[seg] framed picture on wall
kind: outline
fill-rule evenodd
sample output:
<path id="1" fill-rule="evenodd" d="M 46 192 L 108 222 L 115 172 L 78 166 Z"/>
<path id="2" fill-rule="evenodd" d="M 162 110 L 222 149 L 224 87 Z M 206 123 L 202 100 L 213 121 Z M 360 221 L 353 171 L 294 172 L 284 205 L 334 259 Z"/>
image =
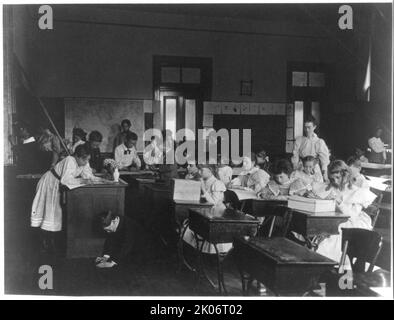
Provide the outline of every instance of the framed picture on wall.
<path id="1" fill-rule="evenodd" d="M 240 95 L 243 96 L 252 96 L 253 90 L 253 81 L 240 81 Z"/>

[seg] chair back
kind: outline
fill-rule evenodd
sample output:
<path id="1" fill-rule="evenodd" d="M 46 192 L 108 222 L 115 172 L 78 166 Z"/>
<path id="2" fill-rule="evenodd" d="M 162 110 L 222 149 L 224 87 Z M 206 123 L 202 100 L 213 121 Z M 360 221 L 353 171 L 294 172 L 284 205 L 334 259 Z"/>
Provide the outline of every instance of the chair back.
<path id="1" fill-rule="evenodd" d="M 353 272 L 365 272 L 366 263 L 370 263 L 367 272 L 372 272 L 377 258 L 380 252 L 382 245 L 382 236 L 375 231 L 356 228 L 342 228 L 342 256 L 340 268 L 342 268 L 345 260 L 346 254 L 349 258 Z"/>
<path id="2" fill-rule="evenodd" d="M 379 206 L 382 202 L 383 197 L 383 193 L 382 192 L 378 192 L 380 193 L 377 193 L 377 197 L 373 203 L 365 209 L 365 212 L 370 216 L 371 220 L 372 228 L 374 229 L 380 213 L 380 206 Z"/>

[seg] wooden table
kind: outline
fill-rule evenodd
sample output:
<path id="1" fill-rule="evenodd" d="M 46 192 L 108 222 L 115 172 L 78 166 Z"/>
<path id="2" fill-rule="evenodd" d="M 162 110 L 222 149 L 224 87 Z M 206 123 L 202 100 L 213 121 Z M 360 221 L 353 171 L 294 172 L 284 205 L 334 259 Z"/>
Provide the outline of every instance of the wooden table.
<path id="1" fill-rule="evenodd" d="M 349 216 L 338 212 L 321 212 L 315 213 L 304 211 L 299 210 L 291 209 L 291 219 L 289 229 L 289 231 L 293 231 L 297 233 L 302 235 L 308 241 L 308 245 L 316 250 L 322 238 L 328 235 L 335 235 L 340 233 L 338 228 L 340 224 L 346 222 L 349 218 Z"/>
<path id="2" fill-rule="evenodd" d="M 221 216 L 213 216 L 212 214 L 200 209 L 195 209 L 190 211 L 189 216 L 189 227 L 194 233 L 196 240 L 196 244 L 199 264 L 198 273 L 198 279 L 200 280 L 202 276 L 209 280 L 211 284 L 213 283 L 205 273 L 204 265 L 202 262 L 202 252 L 205 242 L 211 243 L 215 249 L 217 261 L 217 280 L 219 293 L 227 293 L 222 268 L 222 264 L 228 253 L 220 253 L 216 244 L 233 242 L 235 237 L 252 236 L 256 234 L 259 222 L 253 217 L 238 211 L 226 209 Z"/>
<path id="3" fill-rule="evenodd" d="M 240 271 L 242 283 L 242 289 L 245 294 L 247 290 L 245 280 L 256 280 L 264 284 L 277 295 L 302 295 L 313 289 L 317 285 L 322 274 L 331 270 L 338 263 L 302 246 L 282 237 L 278 238 L 253 238 L 246 240 L 242 238 L 237 238 L 234 242 L 234 255 Z M 247 278 L 246 273 L 249 275 Z"/>
<path id="4" fill-rule="evenodd" d="M 110 210 L 115 213 L 120 215 L 124 215 L 125 191 L 127 184 L 121 180 L 117 183 L 109 184 L 87 185 L 71 190 L 66 190 L 64 208 L 65 215 L 66 245 L 66 258 L 95 257 L 100 256 L 103 246 L 105 238 L 105 234 L 101 226 L 99 215 Z"/>
<path id="5" fill-rule="evenodd" d="M 384 175 L 391 175 L 391 172 L 392 168 L 391 164 L 387 164 L 369 163 L 362 163 L 361 165 L 362 169 L 362 173 L 364 174 L 378 177 Z"/>

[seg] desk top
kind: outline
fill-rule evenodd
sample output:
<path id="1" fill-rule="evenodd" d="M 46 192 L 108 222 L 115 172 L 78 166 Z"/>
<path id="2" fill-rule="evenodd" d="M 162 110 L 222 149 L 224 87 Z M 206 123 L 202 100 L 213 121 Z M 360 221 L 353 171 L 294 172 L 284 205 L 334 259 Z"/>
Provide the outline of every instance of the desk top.
<path id="1" fill-rule="evenodd" d="M 361 162 L 361 166 L 362 168 L 373 169 L 390 169 L 392 168 L 391 164 L 387 164 L 371 163 L 366 162 L 368 163 L 363 162 L 362 164 Z"/>
<path id="2" fill-rule="evenodd" d="M 175 205 L 194 205 L 201 206 L 212 207 L 213 205 L 214 204 L 207 202 L 195 201 L 183 200 L 175 199 L 173 200 Z"/>
<path id="3" fill-rule="evenodd" d="M 324 265 L 335 265 L 338 263 L 330 259 L 294 242 L 282 237 L 272 238 L 258 238 L 252 237 L 247 240 L 239 237 L 235 242 L 240 242 L 271 258 L 273 260 L 278 264 L 294 264 L 301 265 L 305 264 Z"/>
<path id="4" fill-rule="evenodd" d="M 197 208 L 198 209 L 190 209 L 190 216 L 192 220 L 194 215 L 204 219 L 208 223 L 238 223 L 243 224 L 241 223 L 256 224 L 256 225 L 260 222 L 254 217 L 249 215 L 242 212 L 231 209 L 225 209 L 221 215 L 215 215 L 211 212 L 207 212 L 206 210 L 202 210 Z"/>
<path id="5" fill-rule="evenodd" d="M 126 182 L 121 179 L 119 179 L 119 182 L 106 183 L 90 184 L 80 186 L 76 188 L 70 189 L 67 191 L 72 191 L 80 189 L 90 189 L 109 188 L 125 188 L 129 185 Z"/>
<path id="6" fill-rule="evenodd" d="M 299 214 L 307 217 L 308 218 L 323 218 L 342 219 L 346 219 L 350 218 L 350 216 L 342 213 L 340 212 L 333 211 L 329 212 L 312 212 L 295 209 L 289 209 L 291 210 L 293 214 Z"/>

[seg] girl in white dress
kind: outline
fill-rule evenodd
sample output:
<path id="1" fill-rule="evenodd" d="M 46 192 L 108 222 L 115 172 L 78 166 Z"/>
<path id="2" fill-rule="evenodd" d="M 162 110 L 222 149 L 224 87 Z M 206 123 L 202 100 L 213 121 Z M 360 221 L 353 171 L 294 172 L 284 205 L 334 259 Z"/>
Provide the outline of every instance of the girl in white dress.
<path id="1" fill-rule="evenodd" d="M 371 218 L 362 210 L 368 206 L 375 200 L 376 195 L 365 188 L 360 188 L 352 184 L 351 172 L 348 166 L 341 160 L 336 160 L 329 165 L 328 169 L 329 185 L 325 188 L 329 195 L 325 197 L 337 200 L 336 201 L 337 211 L 350 216 L 349 220 L 339 225 L 338 229 L 339 233 L 338 235 L 332 235 L 322 241 L 319 245 L 317 252 L 334 260 L 339 262 L 341 257 L 342 252 L 341 248 L 342 236 L 341 228 L 353 228 L 372 229 Z M 345 269 L 350 267 L 349 261 L 346 261 Z"/>
<path id="2" fill-rule="evenodd" d="M 317 160 L 314 156 L 307 156 L 302 159 L 302 168 L 297 170 L 292 173 L 291 178 L 293 180 L 299 180 L 302 186 L 306 191 L 310 191 L 314 183 L 323 183 L 323 177 L 320 170 L 316 170 Z"/>
<path id="3" fill-rule="evenodd" d="M 82 184 L 88 183 L 94 180 L 101 180 L 94 176 L 89 165 L 90 151 L 86 143 L 77 147 L 73 156 L 69 156 L 56 164 L 54 168 L 46 172 L 39 181 L 36 190 L 36 194 L 32 204 L 31 219 L 31 226 L 40 228 L 45 231 L 56 232 L 62 230 L 62 216 L 60 184 L 73 188 Z"/>
<path id="4" fill-rule="evenodd" d="M 270 175 L 265 171 L 259 168 L 256 163 L 257 163 L 256 154 L 252 153 L 250 158 L 245 156 L 243 159 L 243 170 L 237 178 L 233 179 L 229 185 L 229 188 L 239 188 L 249 190 L 253 190 L 256 194 L 263 190 L 267 184 L 270 179 Z"/>
<path id="5" fill-rule="evenodd" d="M 215 166 L 211 165 L 200 165 L 201 177 L 202 177 L 201 184 L 201 197 L 206 199 L 207 202 L 213 204 L 213 207 L 211 212 L 212 216 L 219 216 L 223 214 L 226 208 L 224 204 L 224 192 L 227 190 L 223 182 L 216 178 L 216 170 Z M 187 227 L 184 234 L 183 239 L 184 241 L 196 249 L 196 243 L 195 236 L 194 232 Z M 206 241 L 202 249 L 202 253 L 210 253 L 208 254 L 216 253 L 214 246 Z M 218 244 L 217 247 L 219 252 L 226 252 L 230 250 L 232 246 L 232 243 L 226 243 L 222 244 Z"/>

